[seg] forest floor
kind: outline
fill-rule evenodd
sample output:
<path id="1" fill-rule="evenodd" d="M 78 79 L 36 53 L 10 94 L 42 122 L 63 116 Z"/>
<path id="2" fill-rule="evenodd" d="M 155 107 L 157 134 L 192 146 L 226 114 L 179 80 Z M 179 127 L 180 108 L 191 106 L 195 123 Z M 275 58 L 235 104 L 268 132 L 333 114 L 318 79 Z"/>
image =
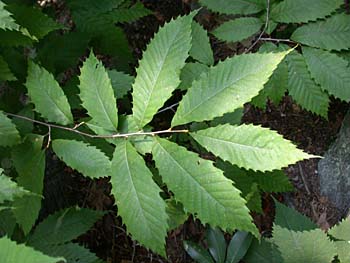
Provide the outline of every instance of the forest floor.
<path id="1" fill-rule="evenodd" d="M 48 165 L 49 170 L 57 172 L 63 170 L 64 183 L 59 191 L 64 192 L 68 200 L 79 200 L 81 206 L 112 211 L 101 220 L 95 224 L 94 228 L 77 240 L 86 245 L 99 256 L 109 262 L 192 262 L 183 248 L 183 240 L 192 240 L 198 242 L 202 242 L 204 238 L 204 228 L 199 222 L 189 218 L 183 226 L 171 232 L 167 240 L 167 246 L 168 260 L 162 258 L 150 252 L 130 239 L 127 234 L 120 218 L 116 217 L 116 209 L 113 198 L 110 194 L 110 186 L 107 179 L 103 179 L 92 181 L 75 174 L 58 161 L 53 159 Z M 287 94 L 279 105 L 268 104 L 265 110 L 261 110 L 249 105 L 245 106 L 243 122 L 259 124 L 277 131 L 306 152 L 322 156 L 336 136 L 349 105 L 336 100 L 332 101 L 329 112 L 328 120 L 305 111 L 295 104 Z M 273 196 L 308 216 L 322 228 L 327 229 L 338 221 L 340 217 L 339 211 L 324 197 L 320 195 L 317 167 L 319 158 L 300 162 L 285 169 L 296 190 L 291 193 Z M 141 58 L 142 52 L 161 24 L 178 15 L 188 13 L 191 9 L 192 1 L 170 0 L 142 0 L 146 7 L 154 11 L 154 15 L 148 16 L 135 23 L 125 26 L 125 31 L 134 54 L 137 58 Z M 250 42 L 236 45 L 229 45 L 218 41 L 212 38 L 211 42 L 216 61 L 224 59 L 243 52 Z M 254 215 L 255 222 L 261 231 L 270 230 L 272 226 L 274 211 L 272 197 L 264 193 L 263 200 L 263 215 Z M 207 30 L 215 27 L 219 21 L 217 17 L 203 11 L 199 18 L 200 22 Z M 259 48 L 259 42 L 255 49 Z M 47 183 L 55 183 L 54 180 Z M 51 198 L 47 198 L 49 203 Z"/>

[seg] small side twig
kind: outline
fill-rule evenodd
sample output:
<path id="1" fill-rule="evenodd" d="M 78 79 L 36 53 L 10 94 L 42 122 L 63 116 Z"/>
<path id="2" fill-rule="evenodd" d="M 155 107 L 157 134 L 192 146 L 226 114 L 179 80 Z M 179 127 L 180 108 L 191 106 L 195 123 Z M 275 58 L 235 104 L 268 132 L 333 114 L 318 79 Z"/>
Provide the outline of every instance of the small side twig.
<path id="1" fill-rule="evenodd" d="M 23 116 L 15 114 L 4 112 L 3 112 L 5 115 L 24 120 L 44 126 L 46 126 L 49 130 L 49 142 L 51 139 L 51 128 L 55 128 L 68 131 L 84 136 L 91 138 L 113 139 L 118 138 L 127 138 L 133 136 L 146 136 L 144 135 L 154 136 L 160 134 L 183 133 L 187 133 L 190 131 L 185 129 L 179 130 L 173 130 L 170 128 L 166 130 L 163 130 L 151 132 L 146 132 L 142 131 L 127 133 L 108 134 L 104 135 L 97 135 L 84 132 L 81 131 L 76 128 L 82 125 L 82 123 L 79 124 L 72 128 L 71 128 L 64 126 L 48 123 L 36 120 Z"/>
<path id="2" fill-rule="evenodd" d="M 51 141 L 51 128 L 52 127 L 48 126 L 48 139 L 46 147 L 46 149 L 48 149 L 50 145 Z"/>
<path id="3" fill-rule="evenodd" d="M 305 188 L 308 194 L 311 195 L 311 192 L 308 187 L 306 180 L 305 180 L 303 171 L 300 163 L 299 162 L 298 166 L 300 174 L 300 176 L 303 182 Z"/>
<path id="4" fill-rule="evenodd" d="M 294 44 L 298 44 L 298 43 L 289 39 L 285 39 L 269 38 L 260 38 L 261 41 L 265 41 L 280 42 L 285 42 Z"/>
<path id="5" fill-rule="evenodd" d="M 136 243 L 137 242 L 133 241 L 133 249 L 132 253 L 131 262 L 134 262 L 136 251 Z"/>
<path id="6" fill-rule="evenodd" d="M 175 103 L 167 107 L 160 110 L 155 114 L 158 114 L 164 112 L 168 110 L 172 110 L 174 113 L 174 109 L 173 108 L 177 106 L 178 104 L 179 106 L 179 102 Z"/>
<path id="7" fill-rule="evenodd" d="M 261 39 L 263 35 L 266 31 L 268 27 L 269 21 L 270 5 L 270 0 L 267 0 L 266 15 L 266 19 L 265 24 L 263 29 L 256 40 L 254 42 L 244 53 L 248 53 Z"/>
<path id="8" fill-rule="evenodd" d="M 86 123 L 84 122 L 82 122 L 77 124 L 72 128 L 75 130 L 84 124 Z"/>

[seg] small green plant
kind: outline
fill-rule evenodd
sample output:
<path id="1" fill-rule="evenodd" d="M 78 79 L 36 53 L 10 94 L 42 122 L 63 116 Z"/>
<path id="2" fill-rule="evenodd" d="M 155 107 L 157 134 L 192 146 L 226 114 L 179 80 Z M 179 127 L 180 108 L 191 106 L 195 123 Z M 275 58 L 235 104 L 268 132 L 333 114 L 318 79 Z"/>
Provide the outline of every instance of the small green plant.
<path id="1" fill-rule="evenodd" d="M 238 263 L 243 258 L 247 251 L 253 239 L 252 235 L 246 232 L 241 231 L 237 231 L 233 236 L 231 240 L 227 246 L 227 244 L 224 236 L 221 230 L 217 228 L 208 227 L 206 233 L 206 240 L 208 247 L 209 252 L 195 243 L 188 241 L 184 241 L 184 246 L 186 251 L 196 262 L 205 263 Z"/>

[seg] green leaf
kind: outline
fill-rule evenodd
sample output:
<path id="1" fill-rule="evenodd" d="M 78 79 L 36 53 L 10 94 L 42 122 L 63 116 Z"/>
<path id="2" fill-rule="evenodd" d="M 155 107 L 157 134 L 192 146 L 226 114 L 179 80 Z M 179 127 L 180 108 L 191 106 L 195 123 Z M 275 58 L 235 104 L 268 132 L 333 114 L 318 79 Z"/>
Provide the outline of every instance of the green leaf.
<path id="1" fill-rule="evenodd" d="M 0 112 L 0 146 L 12 146 L 20 142 L 20 136 L 18 131 L 15 126 L 9 118 L 1 111 Z"/>
<path id="2" fill-rule="evenodd" d="M 219 159 L 216 163 L 216 167 L 217 167 L 224 171 L 224 175 L 228 178 L 234 182 L 236 188 L 241 191 L 241 195 L 247 202 L 247 206 L 250 210 L 255 212 L 262 213 L 262 204 L 260 192 L 257 184 L 254 179 L 254 177 L 249 174 L 244 170 L 227 162 L 224 162 Z"/>
<path id="3" fill-rule="evenodd" d="M 60 73 L 67 69 L 67 68 L 76 66 L 79 62 L 79 58 L 85 54 L 86 48 L 88 45 L 89 38 L 86 34 L 78 32 L 69 32 L 65 34 L 61 35 L 54 32 L 48 35 L 39 42 L 37 50 L 38 54 L 38 59 L 44 67 L 53 72 Z"/>
<path id="4" fill-rule="evenodd" d="M 320 85 L 322 90 L 326 90 L 330 94 L 345 101 L 350 101 L 350 69 L 348 66 L 348 62 L 340 57 L 327 51 L 311 48 L 303 47 L 303 54 L 307 64 L 309 70 L 312 76 L 316 83 Z"/>
<path id="5" fill-rule="evenodd" d="M 32 44 L 32 39 L 28 36 L 24 35 L 22 32 L 18 31 L 14 31 L 4 30 L 0 29 L 0 37 L 1 41 L 0 42 L 0 46 L 5 46 L 5 47 L 9 46 L 13 47 L 24 46 L 31 46 Z"/>
<path id="6" fill-rule="evenodd" d="M 197 245 L 196 243 L 188 241 L 184 241 L 184 248 L 186 251 L 191 257 L 193 259 L 197 262 L 200 263 L 214 263 L 214 261 L 211 257 L 208 251 L 207 251 L 203 248 Z"/>
<path id="7" fill-rule="evenodd" d="M 227 249 L 227 255 L 226 262 L 224 263 L 236 263 L 240 262 L 247 252 L 251 244 L 253 239 L 252 235 L 246 232 L 241 231 L 237 231 L 233 236 L 231 240 Z"/>
<path id="8" fill-rule="evenodd" d="M 27 244 L 41 250 L 48 246 L 56 245 L 65 243 L 72 240 L 85 233 L 93 226 L 95 222 L 101 218 L 105 213 L 102 211 L 97 211 L 89 209 L 83 208 L 72 207 L 56 212 L 49 216 L 36 226 L 35 230 L 32 235 L 28 238 Z"/>
<path id="9" fill-rule="evenodd" d="M 282 171 L 278 170 L 275 170 L 271 172 L 266 172 L 262 174 L 263 173 L 259 172 L 253 174 L 249 174 L 249 176 L 252 176 L 254 181 L 258 184 L 260 189 L 265 192 L 281 193 L 284 192 L 293 191 L 293 186 L 289 180 L 288 176 Z"/>
<path id="10" fill-rule="evenodd" d="M 36 195 L 25 196 L 20 198 L 16 198 L 13 204 L 14 209 L 13 212 L 16 218 L 16 220 L 22 228 L 25 234 L 29 233 L 37 219 L 41 206 L 43 188 L 45 171 L 45 151 L 42 149 L 43 137 L 38 135 L 28 135 L 23 144 L 21 144 L 13 148 L 12 153 L 12 157 L 14 165 L 18 174 L 17 181 L 18 185 L 21 186 L 35 194 Z"/>
<path id="11" fill-rule="evenodd" d="M 350 218 L 348 217 L 342 221 L 338 224 L 332 227 L 328 232 L 328 234 L 337 239 L 345 241 L 350 241 Z"/>
<path id="12" fill-rule="evenodd" d="M 128 42 L 122 29 L 115 26 L 116 19 L 111 14 L 112 11 L 119 7 L 123 1 L 119 0 L 113 0 L 111 1 L 107 0 L 99 1 L 98 3 L 93 0 L 80 0 L 74 1 L 67 1 L 72 12 L 73 20 L 76 26 L 78 32 L 84 33 L 84 35 L 88 35 L 91 40 L 92 46 L 97 50 L 105 54 L 112 56 L 113 60 L 118 61 L 117 65 L 118 69 L 128 70 L 128 63 L 133 60 L 132 55 L 128 46 Z"/>
<path id="13" fill-rule="evenodd" d="M 265 8 L 264 7 L 259 0 L 236 0 L 232 1 L 222 0 L 200 0 L 200 4 L 201 4 L 206 7 L 212 11 L 221 13 L 226 14 L 240 14 L 244 15 L 257 13 L 263 10 Z"/>
<path id="14" fill-rule="evenodd" d="M 16 78 L 11 71 L 7 63 L 1 55 L 0 57 L 0 81 L 12 81 L 16 80 Z"/>
<path id="15" fill-rule="evenodd" d="M 54 140 L 58 139 L 73 140 L 80 141 L 93 146 L 100 150 L 110 158 L 113 156 L 114 148 L 106 139 L 100 138 L 91 138 L 80 134 L 69 132 L 71 131 L 58 129 L 54 129 L 52 130 L 51 139 Z M 79 127 L 79 130 L 86 133 L 93 134 L 93 131 L 87 127 L 83 125 Z"/>
<path id="16" fill-rule="evenodd" d="M 191 133 L 192 137 L 209 151 L 218 156 L 222 159 L 238 166 L 256 171 L 271 171 L 275 169 L 280 169 L 301 160 L 316 157 L 307 154 L 300 150 L 293 144 L 274 131 L 258 126 L 250 125 L 232 126 L 227 124 Z"/>
<path id="17" fill-rule="evenodd" d="M 66 262 L 64 258 L 55 258 L 47 256 L 38 251 L 37 251 L 30 247 L 28 247 L 22 244 L 19 245 L 15 242 L 6 237 L 2 237 L 4 238 L 0 238 L 0 248 L 1 246 L 0 255 L 0 261 L 5 263 L 15 263 L 19 262 L 24 263 L 49 263 Z"/>
<path id="18" fill-rule="evenodd" d="M 7 236 L 12 236 L 14 231 L 16 227 L 16 218 L 15 218 L 11 209 L 2 209 L 2 207 L 0 207 L 0 236 L 9 235 Z"/>
<path id="19" fill-rule="evenodd" d="M 271 34 L 274 32 L 278 25 L 278 23 L 272 20 L 269 20 L 268 23 L 266 30 L 265 29 L 266 34 L 272 35 Z M 264 21 L 265 23 L 266 21 L 266 12 L 264 12 L 260 17 L 260 19 Z"/>
<path id="20" fill-rule="evenodd" d="M 7 176 L 2 174 L 2 169 L 0 169 L 0 203 L 2 203 L 5 201 L 13 201 L 15 197 L 22 197 L 22 196 L 30 193 L 30 192 L 19 186 Z"/>
<path id="21" fill-rule="evenodd" d="M 146 9 L 142 3 L 138 2 L 137 3 L 129 8 L 130 7 L 121 7 L 117 9 L 115 9 L 107 13 L 104 18 L 106 19 L 110 19 L 112 22 L 117 23 L 129 23 L 137 20 L 145 16 L 153 14 L 150 10 Z"/>
<path id="22" fill-rule="evenodd" d="M 292 40 L 296 41 L 309 46 L 314 47 L 330 50 L 345 50 L 350 48 L 350 41 L 348 41 L 350 38 L 350 16 L 345 14 L 338 14 L 324 20 L 319 21 L 302 26 L 295 30 L 291 37 Z"/>
<path id="23" fill-rule="evenodd" d="M 13 18 L 11 13 L 7 11 L 8 6 L 6 6 L 1 0 L 0 3 L 0 28 L 2 29 L 17 30 L 19 29 L 19 25 L 17 24 Z"/>
<path id="24" fill-rule="evenodd" d="M 181 202 L 186 210 L 200 219 L 202 223 L 207 223 L 214 227 L 218 226 L 224 229 L 238 229 L 250 231 L 256 234 L 257 230 L 251 221 L 248 208 L 245 205 L 245 200 L 240 197 L 240 192 L 232 185 L 232 181 L 228 179 L 224 176 L 222 171 L 214 167 L 212 162 L 198 157 L 197 154 L 190 152 L 174 143 L 159 138 L 153 149 L 152 153 L 158 169 L 163 180 L 171 191 L 175 194 L 175 198 Z"/>
<path id="25" fill-rule="evenodd" d="M 210 125 L 211 127 L 220 125 L 225 124 L 237 125 L 241 124 L 241 122 L 243 115 L 243 108 L 238 108 L 233 112 L 227 113 L 220 117 L 214 118 L 210 123 Z"/>
<path id="26" fill-rule="evenodd" d="M 91 252 L 86 248 L 82 246 L 75 243 L 64 243 L 66 244 L 51 246 L 43 246 L 43 248 L 39 250 L 42 251 L 48 255 L 57 257 L 58 256 L 63 257 L 66 259 L 67 263 L 104 263 L 104 261 L 100 260 L 95 254 Z"/>
<path id="27" fill-rule="evenodd" d="M 336 251 L 334 243 L 330 241 L 325 233 L 320 229 L 316 229 L 308 231 L 298 232 L 293 231 L 276 225 L 273 232 L 273 241 L 278 247 L 284 260 L 280 262 L 291 263 L 300 262 L 317 263 L 324 262 L 326 263 L 331 262 L 336 254 Z"/>
<path id="28" fill-rule="evenodd" d="M 89 58 L 88 56 L 81 69 L 81 74 L 79 77 L 80 83 L 79 87 L 81 92 L 80 97 L 83 103 L 83 107 L 87 109 L 88 113 L 93 119 L 94 122 L 108 131 L 116 131 L 118 126 L 118 114 L 116 106 L 116 101 L 112 85 L 107 72 L 101 62 L 97 60 L 97 59 L 91 51 Z"/>
<path id="29" fill-rule="evenodd" d="M 166 200 L 167 207 L 166 208 L 166 212 L 169 218 L 168 219 L 168 226 L 169 224 L 168 232 L 173 230 L 177 228 L 181 225 L 187 220 L 188 216 L 188 214 L 184 212 L 183 205 L 179 202 L 178 202 L 173 198 Z"/>
<path id="30" fill-rule="evenodd" d="M 259 213 L 261 214 L 263 213 L 262 206 L 262 200 L 260 190 L 257 183 L 253 182 L 250 186 L 248 193 L 244 197 L 247 202 L 247 207 L 253 212 Z M 238 186 L 237 184 L 237 188 L 239 188 Z"/>
<path id="31" fill-rule="evenodd" d="M 27 66 L 28 62 L 27 58 L 23 55 L 23 50 L 19 49 L 15 47 L 0 47 L 1 50 L 2 50 L 2 54 L 1 54 L 6 62 L 7 62 L 9 67 L 12 72 L 16 77 L 18 79 L 23 83 L 27 75 Z M 0 39 L 1 37 L 1 29 L 0 31 Z M 2 42 L 0 40 L 0 46 Z M 23 92 L 22 88 L 20 92 Z"/>
<path id="32" fill-rule="evenodd" d="M 259 95 L 252 99 L 251 103 L 255 106 L 264 109 L 266 105 L 267 99 L 270 99 L 276 106 L 281 101 L 287 89 L 288 81 L 288 67 L 286 62 L 282 61 L 278 66 L 272 75 L 269 80 L 264 86 L 263 90 L 260 91 Z M 269 52 L 282 51 L 278 47 L 270 43 L 266 43 L 260 47 L 259 52 Z"/>
<path id="33" fill-rule="evenodd" d="M 74 76 L 69 80 L 68 80 L 62 88 L 64 92 L 67 97 L 69 103 L 73 111 L 74 110 L 83 110 L 82 106 L 81 105 L 82 103 L 79 96 L 79 92 L 80 92 L 78 87 L 79 85 L 79 81 L 78 76 Z"/>
<path id="34" fill-rule="evenodd" d="M 194 121 L 199 122 L 205 120 L 210 120 L 241 107 L 247 102 L 257 95 L 282 59 L 287 55 L 287 52 L 280 53 L 258 54 L 248 54 L 235 56 L 224 61 L 215 66 L 210 68 L 208 74 L 193 82 L 192 88 L 188 90 L 187 94 L 183 98 L 179 106 L 172 122 L 172 127 Z"/>
<path id="35" fill-rule="evenodd" d="M 286 228 L 293 231 L 307 231 L 312 230 L 317 228 L 316 224 L 312 222 L 309 218 L 299 213 L 295 210 L 284 205 L 278 202 L 275 202 L 276 206 L 276 215 L 274 224 L 279 226 L 283 228 Z"/>
<path id="36" fill-rule="evenodd" d="M 108 75 L 111 81 L 112 87 L 114 91 L 114 94 L 117 99 L 119 99 L 126 95 L 132 88 L 132 84 L 133 84 L 135 78 L 125 73 L 114 70 L 108 70 Z"/>
<path id="37" fill-rule="evenodd" d="M 106 20 L 105 14 L 107 14 L 116 8 L 120 6 L 120 4 L 125 0 L 102 0 L 98 2 L 94 0 L 68 0 L 67 4 L 71 11 L 74 23 L 76 24 L 78 30 L 86 32 L 96 31 L 101 24 L 99 21 Z M 109 19 L 107 19 L 106 23 L 114 23 Z"/>
<path id="38" fill-rule="evenodd" d="M 271 19 L 278 22 L 287 23 L 299 23 L 311 21 L 315 21 L 316 19 L 323 18 L 329 15 L 342 5 L 343 1 L 341 0 L 335 0 L 331 1 L 327 0 L 309 0 L 306 5 L 304 0 L 284 0 L 275 6 L 271 11 Z"/>
<path id="39" fill-rule="evenodd" d="M 254 239 L 249 249 L 244 258 L 244 262 L 249 263 L 279 263 L 284 262 L 280 252 L 275 244 L 268 240 L 263 239 L 260 241 L 256 239 Z"/>
<path id="40" fill-rule="evenodd" d="M 342 263 L 345 262 L 349 262 L 350 260 L 350 245 L 348 241 L 336 241 L 338 242 L 334 242 L 335 248 L 336 246 L 336 251 L 338 258 Z"/>
<path id="41" fill-rule="evenodd" d="M 55 122 L 64 125 L 68 124 L 73 123 L 73 119 L 69 103 L 63 91 L 51 73 L 50 73 L 43 68 L 37 65 L 33 62 L 29 60 L 28 71 L 28 76 L 25 84 L 28 90 L 28 93 L 32 101 L 35 105 L 36 109 L 42 116 L 46 118 L 51 122 Z"/>
<path id="42" fill-rule="evenodd" d="M 247 200 L 247 205 L 251 210 L 262 213 L 260 190 L 264 192 L 271 192 L 276 193 L 292 191 L 294 189 L 289 180 L 287 176 L 281 171 L 276 170 L 271 172 L 264 172 L 266 173 L 259 172 L 247 171 L 229 163 L 218 160 L 216 164 L 217 167 L 224 171 L 224 175 L 235 183 L 235 186 L 242 192 L 242 196 Z"/>
<path id="43" fill-rule="evenodd" d="M 105 24 L 97 28 L 95 32 L 91 33 L 92 40 L 91 45 L 98 51 L 104 54 L 111 56 L 115 64 L 116 69 L 124 71 L 131 71 L 127 63 L 135 63 L 132 54 L 130 50 L 128 41 L 122 29 L 118 27 L 113 24 Z M 100 29 L 103 28 L 103 30 Z"/>
<path id="44" fill-rule="evenodd" d="M 252 17 L 243 17 L 241 18 L 237 18 L 224 23 L 217 28 L 212 32 L 216 37 L 222 40 L 230 42 L 236 42 L 241 41 L 250 37 L 259 32 L 264 22 L 258 18 Z"/>
<path id="45" fill-rule="evenodd" d="M 54 20 L 45 14 L 40 10 L 36 8 L 23 5 L 15 5 L 15 4 L 7 7 L 8 10 L 13 13 L 13 16 L 18 24 L 22 26 L 28 30 L 30 34 L 34 36 L 38 39 L 40 39 L 49 33 L 49 32 L 63 28 L 63 26 L 54 21 Z"/>
<path id="46" fill-rule="evenodd" d="M 146 50 L 143 54 L 143 58 L 139 63 L 139 68 L 136 69 L 137 76 L 133 85 L 133 114 L 139 128 L 141 128 L 151 121 L 153 116 L 163 105 L 180 83 L 180 71 L 183 67 L 188 56 L 188 53 L 191 47 L 191 25 L 193 17 L 196 13 L 195 11 L 191 15 L 180 17 L 166 24 L 162 27 L 148 46 Z"/>
<path id="47" fill-rule="evenodd" d="M 199 79 L 202 74 L 206 74 L 209 70 L 209 67 L 203 64 L 196 62 L 198 63 L 186 63 L 186 65 L 182 68 L 180 76 L 181 82 L 178 89 L 185 90 L 192 86 L 193 81 Z"/>
<path id="48" fill-rule="evenodd" d="M 320 86 L 317 85 L 312 79 L 305 60 L 302 55 L 296 52 L 292 52 L 286 59 L 288 66 L 289 70 L 288 81 L 288 87 L 289 93 L 297 103 L 301 105 L 305 109 L 322 116 L 327 118 L 327 114 L 329 105 L 329 98 L 327 94 L 321 90 Z"/>
<path id="49" fill-rule="evenodd" d="M 69 166 L 74 169 L 86 176 L 91 178 L 95 178 L 106 177 L 110 175 L 110 160 L 100 150 L 95 147 L 79 141 L 59 139 L 52 141 L 53 149 L 57 156 Z"/>
<path id="50" fill-rule="evenodd" d="M 251 103 L 255 106 L 264 109 L 266 105 L 267 99 L 270 99 L 276 106 L 280 103 L 284 96 L 286 92 L 288 85 L 288 67 L 285 61 L 281 62 L 283 63 L 280 63 L 274 73 L 264 87 L 263 90 L 260 91 L 259 95 L 252 99 Z"/>
<path id="51" fill-rule="evenodd" d="M 125 0 L 102 0 L 98 3 L 94 0 L 67 0 L 68 5 L 72 11 L 73 12 L 82 12 L 80 13 L 87 12 L 91 12 L 88 14 L 92 14 L 96 13 L 99 14 L 110 11 L 121 6 Z"/>
<path id="52" fill-rule="evenodd" d="M 214 64 L 214 59 L 213 52 L 211 48 L 209 37 L 208 38 L 207 32 L 200 24 L 194 21 L 192 23 L 192 46 L 189 52 L 189 55 L 196 60 L 204 64 L 209 65 L 209 66 Z"/>
<path id="53" fill-rule="evenodd" d="M 34 127 L 34 123 L 31 122 L 23 119 L 18 118 L 14 118 L 13 121 L 13 122 L 16 126 L 17 129 L 22 136 L 24 136 L 30 133 L 32 133 Z M 18 115 L 26 117 L 31 119 L 35 119 L 35 114 L 32 108 L 32 105 L 28 105 L 21 109 L 17 114 Z"/>
<path id="54" fill-rule="evenodd" d="M 216 263 L 224 263 L 226 256 L 226 247 L 227 245 L 224 236 L 222 232 L 219 228 L 215 227 L 217 228 L 208 227 L 206 231 L 206 239 L 208 244 L 208 248 L 210 253 L 215 260 Z"/>
<path id="55" fill-rule="evenodd" d="M 159 194 L 161 190 L 152 179 L 152 173 L 149 171 L 142 158 L 127 140 L 119 140 L 116 147 L 112 163 L 112 171 L 111 176 L 112 188 L 112 192 L 116 200 L 118 208 L 118 212 L 132 237 L 143 245 L 164 256 L 165 256 L 165 238 L 167 234 L 167 216 L 165 210 L 167 206 Z"/>
<path id="56" fill-rule="evenodd" d="M 348 61 L 349 64 L 350 62 L 350 51 L 345 51 L 341 52 L 336 52 L 337 55 L 344 59 Z"/>

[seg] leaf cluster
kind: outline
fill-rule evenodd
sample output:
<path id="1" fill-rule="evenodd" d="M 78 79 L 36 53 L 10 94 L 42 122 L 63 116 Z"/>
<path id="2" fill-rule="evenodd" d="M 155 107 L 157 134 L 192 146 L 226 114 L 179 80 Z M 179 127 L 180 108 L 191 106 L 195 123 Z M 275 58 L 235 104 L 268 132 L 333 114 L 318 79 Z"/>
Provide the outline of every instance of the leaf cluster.
<path id="1" fill-rule="evenodd" d="M 331 96 L 347 102 L 350 102 L 350 86 L 349 82 L 350 70 L 349 61 L 342 56 L 350 49 L 349 41 L 350 35 L 350 18 L 342 7 L 343 0 L 332 1 L 324 0 L 309 1 L 306 5 L 304 1 L 287 0 L 279 1 L 270 0 L 230 1 L 203 0 L 199 2 L 211 11 L 226 15 L 226 21 L 232 14 L 237 17 L 221 24 L 211 32 L 215 37 L 228 42 L 244 42 L 256 38 L 256 43 L 260 41 L 267 41 L 260 47 L 259 52 L 276 52 L 288 49 L 287 44 L 292 47 L 297 46 L 301 47 L 290 53 L 279 66 L 259 94 L 251 101 L 256 107 L 264 108 L 269 98 L 273 103 L 278 104 L 286 92 L 303 108 L 327 119 L 329 105 Z M 275 42 L 279 45 L 273 44 L 269 41 Z M 285 27 L 289 30 L 280 30 Z"/>

